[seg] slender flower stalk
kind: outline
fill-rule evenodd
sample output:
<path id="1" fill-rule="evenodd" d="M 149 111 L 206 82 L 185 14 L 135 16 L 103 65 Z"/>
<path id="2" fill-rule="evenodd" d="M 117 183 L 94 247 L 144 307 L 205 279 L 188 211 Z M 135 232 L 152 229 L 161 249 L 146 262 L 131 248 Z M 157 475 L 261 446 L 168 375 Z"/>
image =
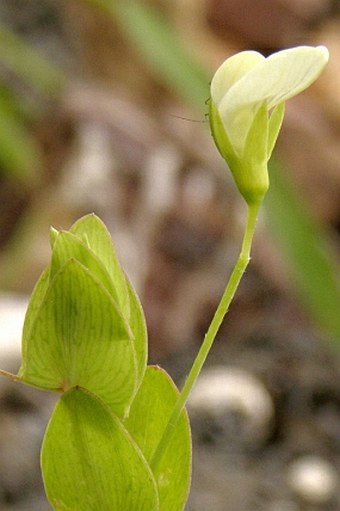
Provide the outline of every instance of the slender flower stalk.
<path id="1" fill-rule="evenodd" d="M 152 456 L 150 465 L 153 470 L 157 468 L 167 447 L 173 431 L 185 406 L 185 404 L 198 377 L 249 262 L 252 242 L 259 210 L 269 186 L 268 163 L 277 139 L 284 117 L 285 101 L 301 92 L 314 82 L 323 70 L 328 61 L 328 50 L 324 46 L 314 47 L 302 46 L 275 53 L 266 59 L 256 51 L 241 52 L 229 58 L 218 68 L 211 82 L 211 97 L 209 107 L 209 116 L 211 131 L 218 150 L 229 166 L 236 184 L 248 207 L 246 225 L 240 254 L 226 287 L 209 328 L 159 443 Z"/>
<path id="2" fill-rule="evenodd" d="M 162 439 L 152 457 L 150 465 L 153 470 L 156 469 L 167 446 L 173 430 L 183 410 L 190 393 L 199 375 L 215 339 L 220 327 L 227 312 L 250 260 L 250 252 L 259 208 L 262 203 L 248 205 L 248 212 L 247 221 L 240 254 L 221 299 L 208 330 L 184 385 L 171 417 L 164 432 Z"/>

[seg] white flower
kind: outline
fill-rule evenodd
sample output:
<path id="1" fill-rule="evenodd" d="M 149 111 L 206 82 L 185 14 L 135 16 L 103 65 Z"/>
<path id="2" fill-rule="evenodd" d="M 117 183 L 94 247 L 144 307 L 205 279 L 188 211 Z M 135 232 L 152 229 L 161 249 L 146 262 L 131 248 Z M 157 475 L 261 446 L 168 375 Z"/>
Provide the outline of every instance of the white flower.
<path id="1" fill-rule="evenodd" d="M 244 51 L 229 58 L 218 68 L 211 83 L 210 122 L 213 136 L 222 155 L 226 160 L 234 176 L 236 183 L 247 202 L 257 201 L 262 199 L 268 188 L 269 183 L 267 169 L 267 164 L 276 141 L 283 119 L 285 101 L 301 92 L 314 82 L 323 70 L 328 61 L 328 50 L 323 46 L 314 47 L 302 46 L 278 52 L 266 58 L 254 51 Z"/>

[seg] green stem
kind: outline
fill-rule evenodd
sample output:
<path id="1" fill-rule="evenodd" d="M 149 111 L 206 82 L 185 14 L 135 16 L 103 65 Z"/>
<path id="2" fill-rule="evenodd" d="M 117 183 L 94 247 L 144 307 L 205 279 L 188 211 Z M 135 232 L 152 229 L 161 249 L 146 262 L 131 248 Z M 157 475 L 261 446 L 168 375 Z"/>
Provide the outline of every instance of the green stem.
<path id="1" fill-rule="evenodd" d="M 229 280 L 205 337 L 174 408 L 171 416 L 160 441 L 152 457 L 150 464 L 153 471 L 156 469 L 163 455 L 175 426 L 184 408 L 189 395 L 199 375 L 220 327 L 244 273 L 250 260 L 250 252 L 258 213 L 261 202 L 248 205 L 247 220 L 241 249 L 239 257 L 232 272 Z"/>

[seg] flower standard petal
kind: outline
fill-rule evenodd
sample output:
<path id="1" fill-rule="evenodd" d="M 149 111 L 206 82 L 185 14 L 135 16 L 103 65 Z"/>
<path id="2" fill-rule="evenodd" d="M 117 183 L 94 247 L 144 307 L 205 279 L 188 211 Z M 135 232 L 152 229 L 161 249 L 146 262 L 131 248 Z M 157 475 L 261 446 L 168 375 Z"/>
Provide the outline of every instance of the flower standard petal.
<path id="1" fill-rule="evenodd" d="M 211 82 L 211 96 L 212 100 L 217 106 L 226 94 L 230 88 L 252 69 L 265 59 L 261 54 L 255 51 L 243 51 L 225 60 L 217 70 Z"/>
<path id="2" fill-rule="evenodd" d="M 219 103 L 219 109 L 222 120 L 231 141 L 241 153 L 250 126 L 258 108 L 263 101 L 267 101 L 268 109 L 273 108 L 278 104 L 296 95 L 308 87 L 321 73 L 328 61 L 328 51 L 324 46 L 314 47 L 302 46 L 275 53 L 251 69 L 232 85 Z"/>

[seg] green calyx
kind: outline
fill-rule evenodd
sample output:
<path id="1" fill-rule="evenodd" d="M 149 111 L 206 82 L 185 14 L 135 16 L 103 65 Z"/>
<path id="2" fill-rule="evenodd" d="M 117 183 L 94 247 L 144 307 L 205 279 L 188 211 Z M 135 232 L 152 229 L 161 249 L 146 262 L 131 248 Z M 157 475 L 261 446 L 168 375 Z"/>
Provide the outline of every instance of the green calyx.
<path id="1" fill-rule="evenodd" d="M 269 117 L 266 102 L 263 102 L 258 109 L 248 132 L 244 146 L 241 152 L 232 146 L 216 106 L 211 99 L 209 105 L 209 118 L 212 136 L 221 155 L 227 163 L 231 171 L 238 189 L 248 204 L 258 203 L 262 201 L 269 187 L 269 183 L 268 168 L 267 164 L 275 144 L 279 131 L 281 127 L 284 114 L 284 103 L 279 104 L 272 112 Z"/>

